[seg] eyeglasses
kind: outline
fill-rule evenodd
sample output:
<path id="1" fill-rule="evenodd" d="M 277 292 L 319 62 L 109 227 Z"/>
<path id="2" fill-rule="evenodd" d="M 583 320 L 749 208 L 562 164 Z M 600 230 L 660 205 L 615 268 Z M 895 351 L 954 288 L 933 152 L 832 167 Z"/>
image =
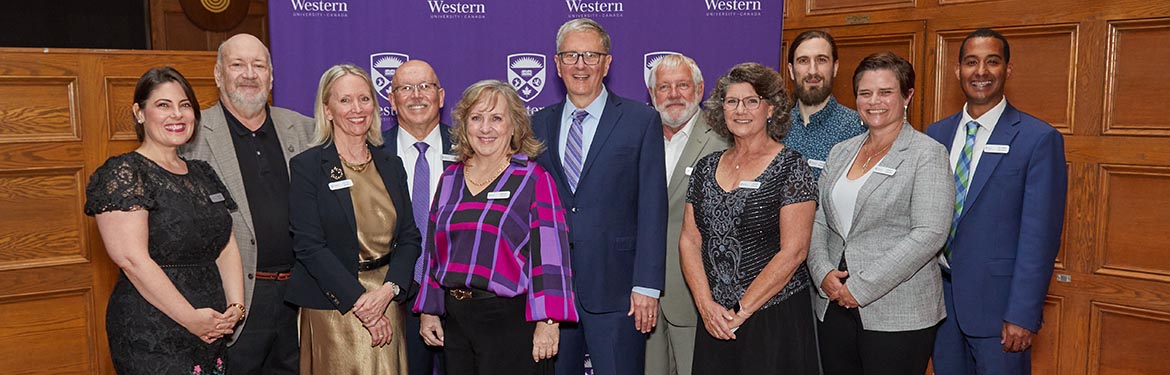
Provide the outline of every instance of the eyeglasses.
<path id="1" fill-rule="evenodd" d="M 601 57 L 609 55 L 607 53 L 593 52 L 559 52 L 557 55 L 562 63 L 566 65 L 574 65 L 583 58 L 585 65 L 596 65 L 601 61 Z"/>
<path id="2" fill-rule="evenodd" d="M 723 107 L 727 110 L 736 110 L 741 102 L 747 110 L 754 110 L 759 108 L 763 100 L 763 96 L 752 96 L 750 97 L 740 98 L 726 97 L 723 101 Z"/>
<path id="3" fill-rule="evenodd" d="M 669 93 L 672 89 L 676 89 L 681 92 L 687 92 L 691 91 L 694 87 L 693 83 L 687 82 L 679 82 L 674 84 L 662 83 L 656 85 L 655 91 L 659 93 Z"/>
<path id="4" fill-rule="evenodd" d="M 436 83 L 423 82 L 415 85 L 403 85 L 392 88 L 392 92 L 399 95 L 410 95 L 416 92 L 420 94 L 429 93 L 433 93 L 441 87 Z"/>

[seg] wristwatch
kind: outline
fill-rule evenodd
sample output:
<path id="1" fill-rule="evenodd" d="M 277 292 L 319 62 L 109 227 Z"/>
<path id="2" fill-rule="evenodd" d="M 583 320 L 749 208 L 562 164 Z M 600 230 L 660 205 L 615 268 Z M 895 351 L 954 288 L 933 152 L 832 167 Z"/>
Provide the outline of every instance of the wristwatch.
<path id="1" fill-rule="evenodd" d="M 550 318 L 543 321 L 544 323 L 549 325 L 553 325 L 557 323 L 556 321 Z"/>
<path id="2" fill-rule="evenodd" d="M 399 295 L 401 291 L 400 287 L 396 284 L 392 282 L 386 282 L 386 285 L 390 286 L 395 296 Z"/>

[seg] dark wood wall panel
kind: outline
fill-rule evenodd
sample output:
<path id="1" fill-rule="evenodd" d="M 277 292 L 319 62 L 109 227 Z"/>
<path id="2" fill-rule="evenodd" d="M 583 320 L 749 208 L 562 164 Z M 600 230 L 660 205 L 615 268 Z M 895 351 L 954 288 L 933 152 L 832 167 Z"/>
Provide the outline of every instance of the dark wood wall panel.
<path id="1" fill-rule="evenodd" d="M 26 78 L 6 77 L 0 83 L 0 141 L 37 140 L 78 140 L 77 120 L 73 115 L 75 106 L 75 77 L 30 77 Z"/>
<path id="2" fill-rule="evenodd" d="M 1151 231 L 1147 229 L 1161 226 L 1166 229 L 1166 223 L 1170 223 L 1170 180 L 1170 168 L 1102 165 L 1102 174 L 1105 199 L 1102 203 L 1100 216 L 1101 260 L 1100 273 L 1170 282 L 1170 255 L 1165 251 L 1170 248 L 1170 239 L 1165 231 Z"/>
<path id="3" fill-rule="evenodd" d="M 1149 76 L 1150 72 L 1164 71 L 1170 58 L 1170 17 L 1154 20 L 1122 21 L 1109 23 L 1110 30 L 1107 63 L 1106 117 L 1103 133 L 1123 135 L 1170 135 L 1170 121 L 1167 121 L 1165 103 L 1170 103 L 1170 94 L 1165 77 Z"/>
<path id="4" fill-rule="evenodd" d="M 0 299 L 0 353 L 13 354 L 0 356 L 0 367 L 6 374 L 87 374 L 95 372 L 99 366 L 93 362 L 97 357 L 95 350 L 97 346 L 91 341 L 92 323 L 91 296 L 88 290 L 57 292 Z M 60 308 L 67 305 L 71 308 Z"/>
<path id="5" fill-rule="evenodd" d="M 267 4 L 269 0 L 250 0 L 247 14 L 242 22 L 231 30 L 223 31 L 215 31 L 205 30 L 191 22 L 184 13 L 179 0 L 150 0 L 151 36 L 152 48 L 158 50 L 189 50 L 212 51 L 216 50 L 221 42 L 233 35 L 240 33 L 248 33 L 256 36 L 266 43 L 269 39 L 268 34 Z"/>
<path id="6" fill-rule="evenodd" d="M 1103 303 L 1093 303 L 1092 335 L 1094 339 L 1090 351 L 1094 353 L 1087 374 L 1094 375 L 1165 374 L 1170 372 L 1170 361 L 1166 360 L 1164 335 L 1156 334 L 1170 331 L 1170 314 L 1160 311 Z"/>
<path id="7" fill-rule="evenodd" d="M 1043 374 L 1056 373 L 1060 362 L 1061 330 L 1055 329 L 1042 330 L 1033 343 L 1033 369 L 1036 373 Z M 1064 298 L 1050 296 L 1044 303 L 1044 326 L 1058 327 L 1062 325 L 1062 310 L 1064 306 Z"/>
<path id="8" fill-rule="evenodd" d="M 915 6 L 916 0 L 807 0 L 809 14 L 832 14 L 881 10 L 885 9 L 906 8 L 911 8 Z"/>
<path id="9" fill-rule="evenodd" d="M 0 269 L 8 269 L 74 262 L 85 262 L 84 248 L 81 244 L 83 228 L 80 176 L 80 166 L 72 169 L 0 173 L 0 209 L 5 215 L 20 220 L 5 220 L 5 225 L 0 226 Z"/>

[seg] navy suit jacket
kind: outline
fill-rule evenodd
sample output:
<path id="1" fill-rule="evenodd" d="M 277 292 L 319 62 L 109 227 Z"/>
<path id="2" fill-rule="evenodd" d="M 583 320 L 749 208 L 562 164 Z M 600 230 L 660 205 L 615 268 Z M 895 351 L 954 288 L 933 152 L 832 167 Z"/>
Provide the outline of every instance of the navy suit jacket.
<path id="1" fill-rule="evenodd" d="M 958 219 L 957 229 L 951 244 L 951 294 L 946 297 L 953 303 L 953 311 L 948 311 L 948 317 L 956 319 L 961 330 L 969 336 L 996 337 L 1001 335 L 1003 322 L 1009 322 L 1035 332 L 1039 331 L 1042 321 L 1042 310 L 1061 239 L 1067 195 L 1067 171 L 1062 135 L 1047 123 L 1020 111 L 1008 104 L 988 141 L 987 145 L 1009 145 L 1008 153 L 988 153 L 985 149 L 970 183 L 962 215 Z M 962 116 L 959 112 L 928 127 L 927 134 L 950 149 Z"/>
<path id="2" fill-rule="evenodd" d="M 383 132 L 382 133 L 384 141 L 383 147 L 386 149 L 389 154 L 397 156 L 397 147 L 398 125 L 397 125 Z M 440 123 L 438 127 L 442 145 L 442 153 L 447 154 L 451 153 L 451 149 L 452 143 L 450 137 L 451 128 L 449 125 Z M 448 161 L 443 161 L 444 169 L 452 163 Z"/>
<path id="3" fill-rule="evenodd" d="M 591 313 L 624 312 L 630 308 L 630 294 L 634 286 L 663 290 L 667 211 L 664 151 L 659 113 L 642 103 L 622 98 L 610 92 L 582 170 L 576 193 L 570 190 L 562 163 L 562 151 L 558 141 L 562 125 L 561 117 L 565 102 L 546 107 L 533 115 L 532 124 L 535 136 L 546 144 L 547 151 L 538 156 L 536 161 L 555 178 L 561 200 L 567 212 L 572 276 L 577 299 L 584 310 Z"/>
<path id="4" fill-rule="evenodd" d="M 313 147 L 290 159 L 290 224 L 297 261 L 293 269 L 285 299 L 295 305 L 316 309 L 335 309 L 346 314 L 365 290 L 358 280 L 359 246 L 353 204 L 348 187 L 331 191 L 329 184 L 336 181 L 334 170 L 341 171 L 342 166 L 335 145 L 331 143 Z M 385 280 L 404 288 L 411 285 L 415 261 L 420 253 L 421 237 L 413 220 L 412 206 L 406 183 L 406 173 L 399 158 L 382 147 L 370 145 L 369 148 L 373 162 L 379 173 L 396 210 L 398 219 L 391 246 L 389 268 Z M 404 303 L 408 298 L 407 293 L 401 293 L 393 299 Z"/>

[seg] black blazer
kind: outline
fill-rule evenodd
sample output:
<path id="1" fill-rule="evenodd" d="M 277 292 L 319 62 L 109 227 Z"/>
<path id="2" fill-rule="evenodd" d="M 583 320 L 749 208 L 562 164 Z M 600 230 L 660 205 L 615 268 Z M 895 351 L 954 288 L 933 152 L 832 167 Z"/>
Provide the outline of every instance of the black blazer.
<path id="1" fill-rule="evenodd" d="M 348 187 L 332 191 L 328 184 L 345 178 L 335 178 L 342 167 L 334 143 L 310 148 L 290 160 L 290 224 L 297 258 L 285 297 L 287 301 L 299 306 L 317 309 L 336 309 L 342 313 L 348 312 L 365 290 L 357 280 L 357 273 L 359 246 L 352 200 Z M 381 176 L 396 210 L 398 218 L 390 255 L 390 267 L 385 279 L 406 289 L 412 281 L 413 266 L 421 251 L 420 247 L 421 237 L 413 221 L 412 207 L 406 183 L 406 174 L 398 157 L 386 151 L 384 147 L 368 145 L 374 164 Z M 402 303 L 407 300 L 407 293 L 401 293 L 393 299 Z"/>

